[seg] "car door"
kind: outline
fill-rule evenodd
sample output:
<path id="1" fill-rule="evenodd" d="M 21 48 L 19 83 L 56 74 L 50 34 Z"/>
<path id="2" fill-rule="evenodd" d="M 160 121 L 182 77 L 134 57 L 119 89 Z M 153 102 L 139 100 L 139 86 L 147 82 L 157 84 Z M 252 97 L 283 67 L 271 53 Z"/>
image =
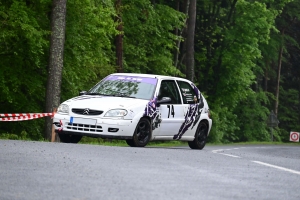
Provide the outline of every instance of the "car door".
<path id="1" fill-rule="evenodd" d="M 175 81 L 173 80 L 162 80 L 160 86 L 158 97 L 158 100 L 160 100 L 164 97 L 169 97 L 171 98 L 171 102 L 163 104 L 160 104 L 159 108 L 160 110 L 161 118 L 161 122 L 159 136 L 172 136 L 176 134 L 180 128 L 181 125 L 184 121 L 184 110 L 181 97 L 179 91 L 178 87 Z"/>
<path id="2" fill-rule="evenodd" d="M 189 82 L 178 80 L 176 81 L 179 87 L 181 94 L 183 102 L 183 104 L 185 119 L 178 133 L 177 138 L 180 138 L 179 139 L 184 136 L 194 136 L 200 117 L 203 106 L 201 95 L 198 90 L 194 85 L 194 89 L 192 86 Z M 196 92 L 197 89 L 197 94 Z"/>

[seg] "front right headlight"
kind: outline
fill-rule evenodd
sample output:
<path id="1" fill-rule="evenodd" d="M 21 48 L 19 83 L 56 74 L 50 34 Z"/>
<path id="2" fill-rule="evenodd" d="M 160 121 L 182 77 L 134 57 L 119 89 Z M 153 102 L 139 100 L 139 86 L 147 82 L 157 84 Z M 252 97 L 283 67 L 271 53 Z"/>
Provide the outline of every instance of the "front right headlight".
<path id="1" fill-rule="evenodd" d="M 62 104 L 58 107 L 57 112 L 57 113 L 62 114 L 69 114 L 69 106 L 66 104 Z"/>
<path id="2" fill-rule="evenodd" d="M 127 110 L 123 109 L 111 109 L 113 110 L 109 110 L 105 115 L 105 117 L 123 117 L 127 115 Z"/>

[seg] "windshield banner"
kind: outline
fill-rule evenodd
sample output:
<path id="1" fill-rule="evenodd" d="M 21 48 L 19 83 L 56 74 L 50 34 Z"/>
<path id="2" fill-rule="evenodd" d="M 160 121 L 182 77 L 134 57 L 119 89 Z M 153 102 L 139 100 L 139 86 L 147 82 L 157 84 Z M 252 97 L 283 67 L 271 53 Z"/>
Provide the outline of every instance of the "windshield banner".
<path id="1" fill-rule="evenodd" d="M 156 85 L 157 81 L 157 79 L 153 78 L 142 77 L 130 76 L 119 76 L 113 75 L 108 77 L 107 76 L 106 80 L 115 80 L 131 82 L 139 82 L 146 83 L 154 85 Z"/>

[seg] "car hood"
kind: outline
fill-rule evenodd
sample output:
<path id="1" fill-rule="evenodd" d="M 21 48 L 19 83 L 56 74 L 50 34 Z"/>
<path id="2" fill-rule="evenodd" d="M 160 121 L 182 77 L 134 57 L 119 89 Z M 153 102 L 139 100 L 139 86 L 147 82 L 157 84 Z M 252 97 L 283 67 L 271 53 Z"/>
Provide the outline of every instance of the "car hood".
<path id="1" fill-rule="evenodd" d="M 106 110 L 118 108 L 123 108 L 127 109 L 134 105 L 146 105 L 148 101 L 148 100 L 130 98 L 122 97 L 101 96 L 84 95 L 76 97 L 75 97 L 64 102 L 64 103 L 69 105 L 70 108 L 86 108 L 105 111 Z"/>

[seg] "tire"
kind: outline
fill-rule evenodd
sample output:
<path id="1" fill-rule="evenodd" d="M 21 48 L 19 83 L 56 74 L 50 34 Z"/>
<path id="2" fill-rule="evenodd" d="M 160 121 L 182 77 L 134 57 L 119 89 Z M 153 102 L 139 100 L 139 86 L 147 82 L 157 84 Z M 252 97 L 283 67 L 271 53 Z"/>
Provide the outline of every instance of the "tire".
<path id="1" fill-rule="evenodd" d="M 132 139 L 127 139 L 126 141 L 127 145 L 129 145 L 131 147 L 135 147 L 134 143 Z"/>
<path id="2" fill-rule="evenodd" d="M 202 121 L 199 124 L 195 133 L 195 137 L 193 141 L 189 141 L 188 144 L 191 149 L 198 149 L 202 150 L 205 147 L 206 143 L 207 136 L 208 130 L 208 124 L 206 122 Z"/>
<path id="3" fill-rule="evenodd" d="M 81 140 L 82 136 L 78 135 L 75 135 L 65 134 L 60 133 L 58 134 L 61 142 L 66 143 L 77 143 Z"/>
<path id="4" fill-rule="evenodd" d="M 151 124 L 149 120 L 145 118 L 141 118 L 137 125 L 137 126 L 133 135 L 132 144 L 133 147 L 143 147 L 147 145 L 150 140 L 152 133 Z M 129 146 L 131 146 L 130 143 L 129 141 Z M 128 145 L 128 142 L 127 143 Z"/>

